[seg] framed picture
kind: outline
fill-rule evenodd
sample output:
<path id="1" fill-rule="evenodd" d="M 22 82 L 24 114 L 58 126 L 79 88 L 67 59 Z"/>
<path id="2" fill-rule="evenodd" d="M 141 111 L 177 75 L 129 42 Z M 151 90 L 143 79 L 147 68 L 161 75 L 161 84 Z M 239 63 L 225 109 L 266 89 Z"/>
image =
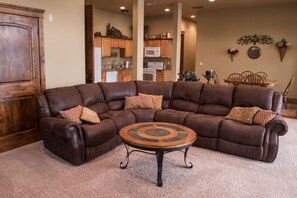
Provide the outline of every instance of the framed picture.
<path id="1" fill-rule="evenodd" d="M 261 55 L 261 50 L 260 48 L 256 46 L 253 46 L 249 48 L 247 52 L 248 56 L 252 59 L 256 59 L 260 57 Z"/>

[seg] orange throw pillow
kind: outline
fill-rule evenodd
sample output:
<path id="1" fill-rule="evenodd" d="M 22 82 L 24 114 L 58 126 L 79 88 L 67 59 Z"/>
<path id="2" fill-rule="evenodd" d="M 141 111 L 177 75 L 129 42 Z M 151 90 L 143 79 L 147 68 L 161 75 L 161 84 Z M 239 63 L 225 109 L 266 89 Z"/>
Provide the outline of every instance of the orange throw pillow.
<path id="1" fill-rule="evenodd" d="M 163 95 L 152 95 L 140 93 L 137 94 L 140 96 L 148 96 L 152 97 L 153 104 L 153 108 L 156 109 L 162 109 L 162 105 Z"/>
<path id="2" fill-rule="evenodd" d="M 88 107 L 83 107 L 82 113 L 81 114 L 80 119 L 87 122 L 95 124 L 100 123 L 100 120 L 96 112 L 91 110 L 92 109 L 86 108 Z"/>
<path id="3" fill-rule="evenodd" d="M 153 102 L 151 97 L 147 96 L 131 96 L 129 97 L 125 97 L 125 109 L 129 109 L 144 108 L 153 108 Z"/>
<path id="4" fill-rule="evenodd" d="M 79 105 L 75 107 L 64 111 L 59 111 L 59 112 L 62 116 L 64 118 L 70 121 L 72 121 L 76 123 L 80 124 L 82 123 L 80 119 L 80 117 L 82 113 L 83 107 L 80 105 Z"/>
<path id="5" fill-rule="evenodd" d="M 276 116 L 276 113 L 270 110 L 259 110 L 256 114 L 253 121 L 253 124 L 258 124 L 264 126 Z"/>

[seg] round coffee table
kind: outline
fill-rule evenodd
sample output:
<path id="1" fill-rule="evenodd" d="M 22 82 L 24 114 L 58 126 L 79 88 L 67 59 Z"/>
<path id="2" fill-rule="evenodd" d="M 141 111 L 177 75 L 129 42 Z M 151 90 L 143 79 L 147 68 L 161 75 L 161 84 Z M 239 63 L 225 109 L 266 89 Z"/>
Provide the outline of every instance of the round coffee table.
<path id="1" fill-rule="evenodd" d="M 140 152 L 153 155 L 156 155 L 158 167 L 157 178 L 157 184 L 160 188 L 163 184 L 162 179 L 162 170 L 163 158 L 164 154 L 174 151 L 182 151 L 184 154 L 184 160 L 186 168 L 191 168 L 194 166 L 190 161 L 188 165 L 186 160 L 187 154 L 189 148 L 193 143 L 196 139 L 196 133 L 192 130 L 186 127 L 179 125 L 170 123 L 160 122 L 147 122 L 143 123 L 138 123 L 130 125 L 125 127 L 120 130 L 119 134 L 122 139 L 127 152 L 126 157 L 126 163 L 122 162 L 121 161 L 120 166 L 123 170 L 128 166 L 130 154 L 134 152 Z M 129 151 L 129 146 L 137 148 Z M 147 152 L 152 151 L 154 152 Z"/>

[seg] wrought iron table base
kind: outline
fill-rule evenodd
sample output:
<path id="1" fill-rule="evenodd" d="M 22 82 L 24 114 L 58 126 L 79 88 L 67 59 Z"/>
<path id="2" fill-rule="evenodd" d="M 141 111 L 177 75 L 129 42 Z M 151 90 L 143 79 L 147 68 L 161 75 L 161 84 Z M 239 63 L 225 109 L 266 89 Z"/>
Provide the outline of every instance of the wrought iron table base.
<path id="1" fill-rule="evenodd" d="M 152 155 L 156 155 L 157 161 L 157 165 L 158 169 L 157 174 L 157 185 L 160 187 L 164 186 L 163 185 L 162 177 L 163 161 L 164 154 L 169 153 L 175 151 L 180 151 L 184 153 L 184 159 L 185 167 L 188 168 L 192 168 L 193 166 L 193 164 L 191 162 L 187 163 L 187 154 L 189 147 L 189 146 L 185 148 L 185 151 L 181 150 L 184 148 L 175 149 L 173 150 L 155 149 L 155 151 L 156 152 L 150 152 L 142 150 L 134 149 L 130 151 L 129 152 L 129 147 L 125 142 L 124 145 L 126 149 L 126 161 L 125 165 L 123 160 L 120 164 L 120 168 L 123 169 L 124 169 L 128 166 L 129 162 L 129 157 L 131 153 L 135 152 L 139 152 L 148 154 Z M 154 149 L 150 149 L 153 150 L 154 150 Z"/>

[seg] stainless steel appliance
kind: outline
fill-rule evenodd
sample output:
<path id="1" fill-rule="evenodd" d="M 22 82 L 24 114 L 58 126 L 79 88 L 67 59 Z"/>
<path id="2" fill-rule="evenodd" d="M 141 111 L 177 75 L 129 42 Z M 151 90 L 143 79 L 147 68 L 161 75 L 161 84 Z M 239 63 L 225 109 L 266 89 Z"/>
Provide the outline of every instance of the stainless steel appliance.
<path id="1" fill-rule="evenodd" d="M 162 70 L 164 69 L 164 63 L 162 62 L 148 62 L 147 65 L 147 67 L 151 69 Z"/>

